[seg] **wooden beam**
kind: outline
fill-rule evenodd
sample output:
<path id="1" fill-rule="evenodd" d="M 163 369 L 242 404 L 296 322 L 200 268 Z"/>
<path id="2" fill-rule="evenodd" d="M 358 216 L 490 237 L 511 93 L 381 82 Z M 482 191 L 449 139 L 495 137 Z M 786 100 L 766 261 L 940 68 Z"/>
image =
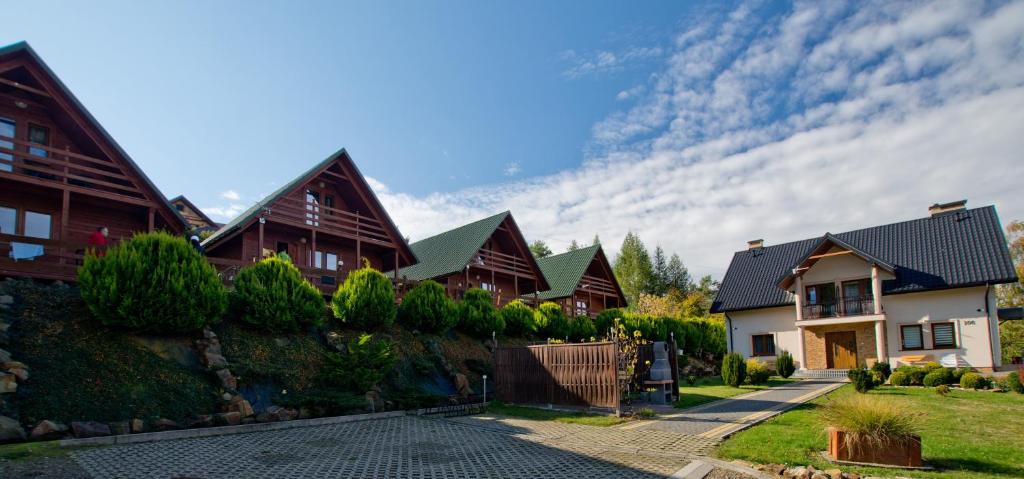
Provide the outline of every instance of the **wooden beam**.
<path id="1" fill-rule="evenodd" d="M 52 98 L 47 92 L 16 82 L 4 78 L 0 78 L 0 84 L 2 84 L 31 93 L 47 98 Z"/>
<path id="2" fill-rule="evenodd" d="M 148 232 L 153 232 L 155 228 L 155 210 L 152 206 L 147 209 L 148 221 Z"/>
<path id="3" fill-rule="evenodd" d="M 258 237 L 257 254 L 257 258 L 262 259 L 263 255 L 264 233 L 264 222 L 261 217 L 258 221 Z"/>
<path id="4" fill-rule="evenodd" d="M 66 190 L 63 190 L 62 195 L 62 205 L 61 210 L 59 238 L 62 243 L 67 241 L 67 229 L 69 221 L 70 195 L 70 191 Z M 61 256 L 60 263 L 65 264 L 64 254 L 66 253 L 65 248 L 61 247 L 59 252 Z"/>
<path id="5" fill-rule="evenodd" d="M 814 255 L 808 257 L 809 260 L 814 259 L 818 259 L 828 257 L 837 256 L 841 255 L 852 254 L 853 252 L 849 250 L 844 250 L 844 251 Z"/>
<path id="6" fill-rule="evenodd" d="M 311 268 L 315 267 L 315 262 L 314 258 L 317 254 L 316 241 L 316 230 L 311 228 L 311 253 L 309 256 L 308 261 Z M 326 267 L 326 264 L 322 264 L 321 267 Z M 326 263 L 326 257 L 322 260 Z"/>

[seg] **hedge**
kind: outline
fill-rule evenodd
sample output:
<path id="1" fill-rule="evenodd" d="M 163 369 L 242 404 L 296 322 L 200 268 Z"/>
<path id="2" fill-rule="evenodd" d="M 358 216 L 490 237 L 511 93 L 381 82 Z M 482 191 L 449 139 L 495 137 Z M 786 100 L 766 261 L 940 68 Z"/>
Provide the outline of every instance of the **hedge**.
<path id="1" fill-rule="evenodd" d="M 331 306 L 335 317 L 343 323 L 350 324 L 363 329 L 371 329 L 393 325 L 396 314 L 395 298 L 392 282 L 383 274 L 367 265 L 360 269 L 350 272 L 342 286 L 337 289 L 332 297 Z"/>
<path id="2" fill-rule="evenodd" d="M 230 296 L 230 306 L 233 315 L 243 322 L 269 332 L 294 332 L 309 326 L 319 326 L 323 320 L 325 308 L 325 301 L 319 290 L 302 276 L 301 272 L 290 262 L 276 257 L 270 257 L 250 266 L 241 269 L 234 280 L 234 290 Z"/>
<path id="3" fill-rule="evenodd" d="M 563 340 L 571 333 L 569 321 L 563 311 L 561 306 L 552 302 L 544 302 L 538 307 L 537 316 L 537 325 L 538 333 L 542 338 Z"/>
<path id="4" fill-rule="evenodd" d="M 438 333 L 446 331 L 456 324 L 458 319 L 455 304 L 448 296 L 444 286 L 432 280 L 427 280 L 416 285 L 405 295 L 399 308 L 399 321 L 406 326 L 423 332 Z"/>
<path id="5" fill-rule="evenodd" d="M 596 338 L 597 330 L 592 320 L 587 316 L 577 316 L 570 322 L 569 335 L 571 340 L 578 342 L 586 342 L 592 338 Z"/>
<path id="6" fill-rule="evenodd" d="M 78 272 L 78 278 L 81 295 L 93 315 L 104 325 L 120 327 L 134 331 L 157 333 L 175 333 L 195 331 L 219 321 L 227 308 L 227 295 L 215 269 L 182 238 L 161 232 L 138 234 L 107 250 L 104 255 L 88 254 Z"/>
<path id="7" fill-rule="evenodd" d="M 536 312 L 530 307 L 518 300 L 515 300 L 508 303 L 500 309 L 498 313 L 505 323 L 505 333 L 510 336 L 520 337 L 534 334 L 537 330 Z"/>
<path id="8" fill-rule="evenodd" d="M 505 323 L 494 307 L 493 300 L 490 292 L 477 288 L 471 288 L 466 291 L 462 300 L 458 306 L 458 327 L 466 333 L 479 338 L 490 338 L 492 334 L 502 335 L 505 328 Z"/>

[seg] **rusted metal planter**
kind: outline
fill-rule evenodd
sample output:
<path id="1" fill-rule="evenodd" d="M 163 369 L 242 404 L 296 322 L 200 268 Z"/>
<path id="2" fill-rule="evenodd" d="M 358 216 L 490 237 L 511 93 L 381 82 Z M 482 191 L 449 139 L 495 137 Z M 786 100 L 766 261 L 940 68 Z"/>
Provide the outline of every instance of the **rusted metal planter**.
<path id="1" fill-rule="evenodd" d="M 843 431 L 833 428 L 828 428 L 828 452 L 832 459 L 836 461 L 879 464 L 906 467 L 922 467 L 921 448 L 921 441 L 920 436 L 912 436 L 910 440 L 885 444 L 862 444 L 855 448 L 849 448 L 847 444 L 847 434 Z"/>

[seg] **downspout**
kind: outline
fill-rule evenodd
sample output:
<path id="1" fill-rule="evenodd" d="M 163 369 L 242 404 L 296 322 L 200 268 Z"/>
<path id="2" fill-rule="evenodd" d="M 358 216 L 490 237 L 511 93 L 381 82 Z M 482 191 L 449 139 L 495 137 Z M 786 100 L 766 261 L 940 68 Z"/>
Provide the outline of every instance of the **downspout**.
<path id="1" fill-rule="evenodd" d="M 727 322 L 728 346 L 728 353 L 732 354 L 734 350 L 733 343 L 733 331 L 731 318 L 726 311 L 724 314 Z"/>

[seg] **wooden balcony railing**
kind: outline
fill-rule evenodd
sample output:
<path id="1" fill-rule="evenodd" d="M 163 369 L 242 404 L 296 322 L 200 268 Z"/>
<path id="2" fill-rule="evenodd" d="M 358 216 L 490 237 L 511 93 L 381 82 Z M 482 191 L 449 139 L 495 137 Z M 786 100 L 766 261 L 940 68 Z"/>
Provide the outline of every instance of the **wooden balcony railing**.
<path id="1" fill-rule="evenodd" d="M 137 202 L 145 198 L 142 192 L 136 187 L 133 179 L 122 174 L 119 166 L 113 162 L 0 135 L 0 174 L 63 185 L 98 191 L 130 198 Z"/>
<path id="2" fill-rule="evenodd" d="M 323 294 L 332 294 L 344 280 L 346 273 L 339 271 L 334 271 L 309 267 L 301 265 L 295 265 L 306 279 L 320 290 Z M 207 257 L 207 261 L 216 268 L 221 279 L 227 286 L 233 284 L 234 279 L 240 270 L 255 263 L 252 261 L 248 261 L 211 257 Z"/>
<path id="3" fill-rule="evenodd" d="M 519 257 L 487 249 L 481 249 L 471 261 L 470 266 L 476 268 L 490 269 L 495 271 L 514 275 L 525 276 L 533 276 L 532 269 L 527 261 Z"/>
<path id="4" fill-rule="evenodd" d="M 318 205 L 316 210 L 307 209 L 308 204 L 296 197 L 285 197 L 278 200 L 273 206 L 268 218 L 272 221 L 280 221 L 304 227 L 311 227 L 323 232 L 337 234 L 344 237 L 355 238 L 383 245 L 392 246 L 393 242 L 382 224 L 374 218 L 340 209 Z"/>
<path id="5" fill-rule="evenodd" d="M 85 251 L 103 249 L 81 243 L 27 237 L 18 235 L 0 234 L 0 274 L 48 279 L 73 280 L 77 278 L 77 270 L 84 260 Z M 15 259 L 11 256 L 15 244 L 24 245 L 30 249 L 34 246 L 42 246 L 42 254 L 31 258 Z"/>
<path id="6" fill-rule="evenodd" d="M 601 295 L 617 296 L 618 292 L 612 282 L 606 279 L 588 275 L 583 275 L 577 289 L 577 291 L 593 293 L 593 295 L 598 297 Z"/>
<path id="7" fill-rule="evenodd" d="M 843 298 L 835 302 L 830 303 L 808 304 L 803 307 L 803 319 L 816 319 L 834 317 L 854 316 L 875 314 L 874 307 L 874 302 L 872 297 L 855 297 L 851 298 Z"/>

